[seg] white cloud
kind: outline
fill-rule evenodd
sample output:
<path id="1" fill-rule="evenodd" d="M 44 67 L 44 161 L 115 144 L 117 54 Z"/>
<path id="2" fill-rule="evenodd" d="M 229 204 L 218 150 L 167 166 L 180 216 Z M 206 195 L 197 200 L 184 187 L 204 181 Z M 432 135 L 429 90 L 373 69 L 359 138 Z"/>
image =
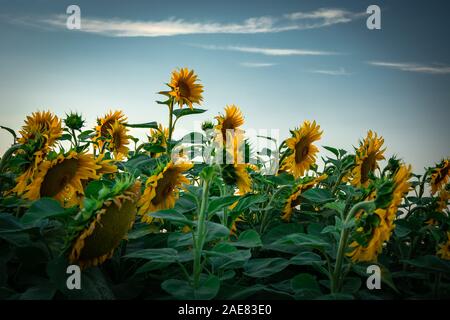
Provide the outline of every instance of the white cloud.
<path id="1" fill-rule="evenodd" d="M 187 21 L 184 19 L 174 17 L 157 21 L 142 21 L 114 18 L 96 18 L 81 16 L 81 27 L 80 31 L 90 33 L 115 37 L 157 37 L 196 34 L 241 34 L 272 33 L 325 27 L 340 23 L 347 23 L 357 18 L 359 14 L 340 9 L 329 9 L 323 8 L 310 12 L 297 12 L 278 17 L 263 16 L 249 18 L 240 22 L 230 23 L 224 23 L 212 21 Z M 66 28 L 67 15 L 57 15 L 38 20 L 41 25 L 57 28 Z M 30 16 L 21 20 L 31 20 Z"/>
<path id="2" fill-rule="evenodd" d="M 245 46 L 226 46 L 204 45 L 192 45 L 194 46 L 209 50 L 216 50 L 235 51 L 240 52 L 261 54 L 269 56 L 312 56 L 333 55 L 338 53 L 326 51 L 298 49 L 274 48 L 251 47 Z"/>
<path id="3" fill-rule="evenodd" d="M 275 63 L 269 63 L 251 62 L 244 62 L 240 63 L 240 65 L 245 67 L 254 68 L 270 67 L 276 65 Z"/>
<path id="4" fill-rule="evenodd" d="M 450 74 L 450 66 L 440 65 L 424 65 L 412 63 L 403 63 L 391 62 L 373 61 L 369 61 L 368 64 L 375 66 L 385 67 L 399 70 L 403 71 L 423 73 L 432 74 Z"/>
<path id="5" fill-rule="evenodd" d="M 341 68 L 337 70 L 328 70 L 324 69 L 312 70 L 309 72 L 314 73 L 327 75 L 336 76 L 345 76 L 350 75 L 352 74 L 348 72 L 343 68 Z"/>

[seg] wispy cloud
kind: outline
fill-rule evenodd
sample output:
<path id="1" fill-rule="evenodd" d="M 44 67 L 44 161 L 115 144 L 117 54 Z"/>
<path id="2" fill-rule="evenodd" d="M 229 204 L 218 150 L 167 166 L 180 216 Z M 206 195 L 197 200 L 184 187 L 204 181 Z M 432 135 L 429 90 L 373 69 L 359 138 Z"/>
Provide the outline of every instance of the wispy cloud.
<path id="1" fill-rule="evenodd" d="M 250 46 L 227 46 L 205 45 L 201 45 L 193 44 L 193 46 L 209 50 L 218 50 L 233 51 L 249 53 L 253 53 L 265 55 L 270 56 L 314 56 L 333 55 L 337 54 L 336 52 L 324 51 L 312 50 L 300 49 L 278 48 L 248 47 Z"/>
<path id="2" fill-rule="evenodd" d="M 239 64 L 242 66 L 252 68 L 261 68 L 274 66 L 277 64 L 275 63 L 271 63 L 253 62 L 243 62 Z"/>
<path id="3" fill-rule="evenodd" d="M 296 30 L 300 30 L 325 27 L 337 24 L 349 22 L 357 18 L 361 14 L 339 9 L 331 9 L 323 8 L 315 11 L 307 12 L 296 12 L 277 17 L 265 16 L 249 18 L 239 22 L 227 23 L 212 21 L 190 21 L 180 18 L 172 17 L 167 19 L 156 21 L 142 21 L 116 18 L 112 19 L 108 18 L 98 18 L 82 16 L 80 31 L 90 33 L 115 37 L 157 37 L 196 34 L 241 34 L 272 33 Z M 56 15 L 41 19 L 33 20 L 43 25 L 61 29 L 65 28 L 67 16 L 63 15 Z M 32 19 L 29 17 L 21 20 Z M 18 22 L 16 18 L 13 22 Z"/>
<path id="4" fill-rule="evenodd" d="M 427 65 L 411 63 L 386 62 L 378 61 L 369 61 L 368 64 L 375 66 L 384 67 L 403 71 L 423 73 L 432 74 L 450 74 L 450 66 L 440 65 Z"/>
<path id="5" fill-rule="evenodd" d="M 310 12 L 297 12 L 284 15 L 286 19 L 296 22 L 297 26 L 301 29 L 309 29 L 320 28 L 343 23 L 347 23 L 364 16 L 365 13 L 361 12 L 352 12 L 347 10 L 335 8 L 323 8 Z"/>
<path id="6" fill-rule="evenodd" d="M 337 76 L 347 76 L 352 74 L 348 72 L 343 68 L 341 68 L 337 70 L 328 70 L 324 69 L 312 70 L 309 72 L 313 73 L 326 75 Z"/>

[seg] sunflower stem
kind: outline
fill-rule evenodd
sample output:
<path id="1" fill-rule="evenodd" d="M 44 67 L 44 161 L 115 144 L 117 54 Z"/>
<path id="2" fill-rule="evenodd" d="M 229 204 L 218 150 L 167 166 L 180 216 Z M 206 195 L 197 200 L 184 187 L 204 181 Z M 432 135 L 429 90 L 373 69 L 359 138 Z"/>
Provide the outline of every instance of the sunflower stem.
<path id="1" fill-rule="evenodd" d="M 173 113 L 174 101 L 172 98 L 169 105 L 169 126 L 168 141 L 167 146 L 168 146 L 167 150 L 170 155 L 171 147 L 171 143 L 173 131 L 174 127 L 173 129 L 174 122 L 173 124 Z"/>
<path id="2" fill-rule="evenodd" d="M 341 284 L 343 283 L 343 279 L 341 279 L 342 267 L 345 252 L 347 245 L 350 229 L 348 225 L 350 221 L 360 210 L 370 208 L 374 203 L 374 201 L 363 201 L 356 204 L 352 207 L 345 220 L 341 231 L 336 259 L 335 268 L 332 276 L 331 283 L 331 293 L 335 293 L 339 292 Z"/>
<path id="3" fill-rule="evenodd" d="M 201 255 L 204 243 L 205 237 L 205 233 L 206 211 L 207 206 L 209 191 L 210 181 L 210 177 L 206 177 L 203 182 L 202 195 L 201 204 L 197 223 L 198 223 L 196 240 L 195 244 L 194 259 L 194 264 L 193 268 L 194 276 L 193 274 L 194 282 L 194 287 L 198 289 L 199 281 L 202 269 L 201 260 Z"/>

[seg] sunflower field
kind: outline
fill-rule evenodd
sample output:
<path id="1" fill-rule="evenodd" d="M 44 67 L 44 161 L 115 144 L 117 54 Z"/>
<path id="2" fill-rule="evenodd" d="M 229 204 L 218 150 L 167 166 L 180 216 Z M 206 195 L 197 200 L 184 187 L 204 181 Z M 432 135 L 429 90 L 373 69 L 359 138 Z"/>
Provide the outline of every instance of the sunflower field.
<path id="1" fill-rule="evenodd" d="M 244 113 L 237 105 L 228 105 L 221 114 L 202 124 L 202 132 L 192 132 L 178 140 L 173 138 L 177 122 L 207 111 L 197 107 L 203 103 L 203 86 L 193 70 L 183 68 L 174 70 L 158 104 L 167 109 L 166 127 L 156 122 L 132 124 L 121 110 L 112 111 L 98 118 L 95 128 L 86 128 L 83 116 L 73 111 L 60 119 L 50 111 L 39 111 L 27 116 L 19 132 L 3 127 L 12 134 L 13 145 L 1 156 L 0 164 L 0 298 L 5 299 L 153 299 L 159 300 L 260 299 L 306 300 L 319 299 L 441 299 L 450 297 L 450 238 L 449 195 L 450 159 L 435 159 L 436 165 L 417 174 L 411 173 L 411 166 L 396 157 L 385 159 L 384 138 L 370 129 L 365 137 L 355 137 L 355 150 L 320 145 L 322 131 L 318 122 L 299 119 L 299 127 L 291 129 L 289 138 L 282 142 L 266 136 L 272 146 L 263 151 L 253 150 L 244 130 Z M 80 288 L 71 288 L 69 278 L 74 267 L 81 271 Z M 130 128 L 145 130 L 148 138 L 142 142 L 130 135 Z M 325 155 L 319 158 L 319 147 L 323 148 Z"/>

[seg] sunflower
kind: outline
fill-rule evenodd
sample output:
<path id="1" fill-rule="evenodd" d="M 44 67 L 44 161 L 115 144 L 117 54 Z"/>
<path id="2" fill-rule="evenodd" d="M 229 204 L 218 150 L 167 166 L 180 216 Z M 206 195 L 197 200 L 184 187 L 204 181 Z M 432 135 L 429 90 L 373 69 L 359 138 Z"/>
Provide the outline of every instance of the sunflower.
<path id="1" fill-rule="evenodd" d="M 226 185 L 236 185 L 238 189 L 238 194 L 243 195 L 251 191 L 251 186 L 252 184 L 250 176 L 247 170 L 248 166 L 247 164 L 227 164 L 222 166 L 222 177 Z"/>
<path id="2" fill-rule="evenodd" d="M 171 161 L 166 164 L 164 168 L 147 179 L 146 186 L 143 195 L 138 201 L 139 213 L 142 217 L 143 222 L 151 223 L 153 219 L 145 214 L 156 211 L 173 208 L 177 199 L 178 199 L 179 190 L 184 184 L 188 184 L 191 182 L 182 173 L 192 168 L 194 164 L 187 162 L 183 162 L 175 163 Z"/>
<path id="3" fill-rule="evenodd" d="M 71 246 L 69 252 L 69 259 L 70 263 L 77 264 L 82 268 L 100 265 L 106 260 L 112 257 L 114 251 L 119 245 L 122 239 L 126 238 L 127 233 L 131 228 L 135 220 L 137 210 L 136 203 L 140 193 L 140 183 L 138 182 L 130 185 L 130 182 L 122 182 L 118 181 L 114 187 L 106 191 L 102 190 L 102 196 L 97 195 L 101 199 L 89 198 L 89 203 L 96 203 L 93 205 L 84 205 L 80 217 L 89 217 L 84 221 L 80 222 L 81 227 L 73 228 L 77 231 L 71 242 Z M 125 185 L 128 189 L 123 189 Z"/>
<path id="4" fill-rule="evenodd" d="M 35 200 L 44 197 L 52 197 L 61 203 L 65 207 L 69 207 L 80 204 L 82 196 L 84 195 L 83 184 L 84 180 L 98 179 L 99 177 L 97 170 L 101 168 L 96 162 L 92 155 L 72 151 L 65 155 L 61 154 L 52 160 L 44 160 L 39 166 L 34 178 L 27 188 L 24 198 L 31 200 Z"/>
<path id="5" fill-rule="evenodd" d="M 150 129 L 150 134 L 148 137 L 149 143 L 166 148 L 167 146 L 167 141 L 169 136 L 169 132 L 168 128 L 163 127 L 160 123 L 157 129 Z M 151 152 L 150 155 L 153 158 L 157 158 L 163 153 L 159 152 Z"/>
<path id="6" fill-rule="evenodd" d="M 42 151 L 36 151 L 33 155 L 31 160 L 26 167 L 21 175 L 17 177 L 15 181 L 16 183 L 15 187 L 11 191 L 20 195 L 24 193 L 34 177 L 40 164 L 43 160 L 46 154 Z"/>
<path id="7" fill-rule="evenodd" d="M 450 232 L 447 232 L 447 240 L 446 242 L 439 245 L 439 248 L 436 254 L 441 258 L 446 260 L 450 260 Z"/>
<path id="8" fill-rule="evenodd" d="M 99 148 L 103 148 L 102 147 L 105 142 L 104 142 L 111 132 L 109 131 L 116 122 L 116 121 L 123 125 L 127 123 L 127 118 L 122 111 L 116 111 L 112 112 L 112 110 L 103 117 L 97 119 L 97 125 L 95 128 L 96 135 L 93 139 L 98 145 Z"/>
<path id="9" fill-rule="evenodd" d="M 378 137 L 377 134 L 369 130 L 366 138 L 360 143 L 360 147 L 356 150 L 355 166 L 346 179 L 354 186 L 367 186 L 369 182 L 369 173 L 375 171 L 378 167 L 377 161 L 385 159 L 383 154 L 386 149 L 381 149 L 384 142 L 384 140 L 382 137 Z"/>
<path id="10" fill-rule="evenodd" d="M 228 137 L 230 137 L 230 133 L 233 137 L 237 132 L 242 132 L 238 128 L 244 124 L 244 118 L 242 113 L 238 106 L 234 105 L 229 105 L 225 107 L 225 115 L 220 115 L 215 117 L 218 123 L 215 127 L 216 130 L 220 132 L 221 142 L 226 143 Z"/>
<path id="11" fill-rule="evenodd" d="M 392 177 L 393 187 L 391 193 L 391 202 L 384 208 L 377 208 L 372 215 L 364 212 L 357 213 L 357 228 L 354 237 L 354 241 L 349 245 L 354 250 L 348 254 L 354 262 L 359 261 L 374 261 L 382 250 L 384 243 L 389 240 L 392 232 L 395 227 L 394 221 L 397 216 L 398 208 L 401 204 L 405 195 L 410 189 L 411 185 L 409 181 L 411 174 L 411 166 L 401 165 Z"/>
<path id="12" fill-rule="evenodd" d="M 434 194 L 442 188 L 447 182 L 450 176 L 450 162 L 448 159 L 444 160 L 437 166 L 432 170 L 430 181 L 431 189 L 432 194 Z"/>
<path id="13" fill-rule="evenodd" d="M 202 94 L 203 90 L 203 86 L 197 82 L 198 78 L 194 71 L 186 68 L 182 68 L 174 71 L 172 73 L 171 81 L 169 85 L 171 89 L 169 95 L 173 97 L 175 101 L 181 108 L 185 105 L 188 105 L 190 109 L 193 109 L 193 104 L 195 103 L 200 104 L 203 99 Z"/>
<path id="14" fill-rule="evenodd" d="M 439 193 L 437 201 L 437 206 L 436 210 L 439 212 L 444 212 L 448 207 L 448 203 L 450 199 L 450 191 L 446 190 L 447 189 L 442 189 Z"/>
<path id="15" fill-rule="evenodd" d="M 37 111 L 39 112 L 34 112 L 25 120 L 25 124 L 19 132 L 22 136 L 17 141 L 22 144 L 27 144 L 31 140 L 43 138 L 43 144 L 41 149 L 45 149 L 46 150 L 54 145 L 58 138 L 60 138 L 62 134 L 62 130 L 61 121 L 59 118 L 49 111 L 44 112 Z"/>
<path id="16" fill-rule="evenodd" d="M 118 170 L 117 166 L 112 163 L 115 162 L 111 159 L 105 159 L 105 154 L 101 154 L 96 157 L 96 163 L 98 167 L 99 165 L 99 169 L 97 169 L 97 174 L 100 175 L 109 174 L 113 174 L 117 172 Z"/>
<path id="17" fill-rule="evenodd" d="M 127 134 L 128 130 L 123 124 L 116 120 L 108 130 L 108 137 L 106 140 L 108 143 L 107 149 L 113 152 L 114 156 L 117 160 L 121 160 L 128 155 L 129 149 L 127 146 L 129 143 L 129 139 Z"/>
<path id="18" fill-rule="evenodd" d="M 300 204 L 300 197 L 301 193 L 305 191 L 310 189 L 320 182 L 326 179 L 328 175 L 324 174 L 316 178 L 310 177 L 305 178 L 295 186 L 290 194 L 287 198 L 285 203 L 283 207 L 283 212 L 282 219 L 286 221 L 290 221 L 291 217 L 292 217 L 293 209 Z"/>
<path id="19" fill-rule="evenodd" d="M 301 176 L 315 163 L 316 157 L 316 153 L 318 152 L 318 148 L 311 143 L 320 139 L 322 134 L 320 130 L 320 126 L 316 124 L 316 122 L 311 123 L 308 121 L 304 121 L 303 125 L 298 129 L 292 132 L 293 136 L 285 141 L 288 148 L 288 156 L 282 161 L 281 170 L 289 172 L 296 178 Z"/>

